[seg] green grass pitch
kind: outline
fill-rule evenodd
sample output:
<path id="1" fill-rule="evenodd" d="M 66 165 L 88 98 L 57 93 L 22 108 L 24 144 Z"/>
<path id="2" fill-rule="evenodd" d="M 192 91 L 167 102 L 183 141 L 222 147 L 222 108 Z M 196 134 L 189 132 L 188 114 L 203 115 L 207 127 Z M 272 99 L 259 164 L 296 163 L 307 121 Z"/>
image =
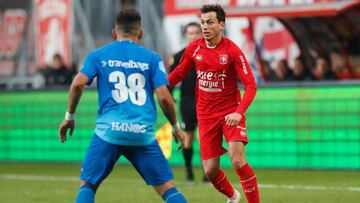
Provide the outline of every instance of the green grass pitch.
<path id="1" fill-rule="evenodd" d="M 260 186 L 261 202 L 264 203 L 356 203 L 360 202 L 360 171 L 322 171 L 288 170 L 255 169 Z M 74 202 L 79 183 L 78 177 L 80 168 L 80 164 L 42 163 L 0 163 L 0 203 L 57 203 Z M 132 167 L 128 165 L 118 164 L 108 178 L 101 186 L 97 193 L 96 198 L 96 203 L 127 203 L 131 202 L 142 203 L 151 203 L 162 202 L 161 198 L 157 195 L 153 189 L 145 184 L 140 177 Z M 196 181 L 193 183 L 186 182 L 183 168 L 179 166 L 173 166 L 173 170 L 175 175 L 175 182 L 179 189 L 191 203 L 222 203 L 226 202 L 226 198 L 213 189 L 210 184 L 201 182 L 202 173 L 200 168 L 195 169 L 196 177 Z M 228 168 L 225 171 L 229 179 L 237 189 L 241 189 L 239 182 L 232 169 Z M 245 203 L 245 198 L 240 202 Z"/>

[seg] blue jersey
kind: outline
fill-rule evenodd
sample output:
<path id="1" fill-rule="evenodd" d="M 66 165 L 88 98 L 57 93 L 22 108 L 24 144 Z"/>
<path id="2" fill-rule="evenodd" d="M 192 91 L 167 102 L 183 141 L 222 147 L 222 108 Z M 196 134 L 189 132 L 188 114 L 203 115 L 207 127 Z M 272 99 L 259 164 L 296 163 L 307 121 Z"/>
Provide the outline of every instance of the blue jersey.
<path id="1" fill-rule="evenodd" d="M 154 90 L 163 85 L 168 85 L 167 77 L 164 65 L 159 55 L 137 44 L 127 40 L 115 41 L 105 46 L 90 53 L 85 60 L 80 72 L 84 73 L 90 80 L 89 84 L 91 84 L 94 78 L 97 77 L 97 82 L 98 100 L 99 104 L 98 109 L 98 115 L 96 121 L 95 133 L 104 140 L 114 144 L 136 146 L 145 145 L 149 144 L 155 140 L 155 135 L 153 127 L 156 121 L 156 111 L 153 93 Z"/>

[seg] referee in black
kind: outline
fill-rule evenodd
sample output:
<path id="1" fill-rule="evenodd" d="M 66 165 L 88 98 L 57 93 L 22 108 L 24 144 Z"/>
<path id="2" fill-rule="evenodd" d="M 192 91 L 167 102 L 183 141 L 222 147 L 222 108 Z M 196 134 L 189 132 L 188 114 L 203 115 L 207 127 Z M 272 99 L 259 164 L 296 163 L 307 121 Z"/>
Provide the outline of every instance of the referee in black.
<path id="1" fill-rule="evenodd" d="M 193 143 L 195 131 L 197 124 L 196 110 L 195 97 L 196 73 L 195 66 L 193 68 L 186 78 L 182 81 L 180 89 L 181 93 L 180 104 L 180 110 L 184 126 L 184 130 L 186 133 L 183 154 L 185 162 L 186 170 L 186 177 L 188 181 L 194 181 L 194 175 L 192 167 L 193 147 Z M 193 40 L 202 37 L 202 34 L 200 24 L 195 22 L 191 22 L 185 26 L 184 31 L 185 37 L 189 45 Z M 170 60 L 170 72 L 172 72 L 178 65 L 185 50 L 184 48 L 173 56 Z M 202 181 L 207 182 L 206 176 L 204 176 Z"/>

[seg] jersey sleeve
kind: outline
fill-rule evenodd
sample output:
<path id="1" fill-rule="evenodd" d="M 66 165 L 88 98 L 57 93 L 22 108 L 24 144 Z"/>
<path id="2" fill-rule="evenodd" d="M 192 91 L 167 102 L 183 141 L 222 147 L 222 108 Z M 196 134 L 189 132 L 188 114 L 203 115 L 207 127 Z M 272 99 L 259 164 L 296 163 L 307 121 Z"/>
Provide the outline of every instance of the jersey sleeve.
<path id="1" fill-rule="evenodd" d="M 188 46 L 185 51 L 180 60 L 179 64 L 169 75 L 168 80 L 169 78 L 170 87 L 173 88 L 177 85 L 176 84 L 183 80 L 184 80 L 191 70 L 194 65 L 194 61 L 192 60 L 192 56 L 196 51 L 197 50 L 193 50 L 192 46 Z"/>
<path id="2" fill-rule="evenodd" d="M 86 75 L 89 79 L 89 81 L 87 85 L 91 85 L 93 80 L 97 75 L 96 60 L 96 58 L 94 56 L 94 52 L 91 52 L 85 59 L 82 68 L 81 67 L 80 72 Z"/>
<path id="3" fill-rule="evenodd" d="M 240 103 L 236 110 L 236 112 L 241 113 L 239 114 L 244 114 L 252 102 L 256 94 L 257 88 L 253 73 L 247 60 L 244 54 L 238 47 L 234 45 L 234 51 L 233 55 L 234 65 L 236 69 L 236 71 L 240 79 L 244 86 L 244 92 Z"/>
<path id="4" fill-rule="evenodd" d="M 153 90 L 154 90 L 163 85 L 169 85 L 169 83 L 167 79 L 167 76 L 164 64 L 160 57 L 160 56 L 157 55 L 152 61 L 151 68 L 151 77 L 150 75 L 151 81 L 151 85 Z"/>

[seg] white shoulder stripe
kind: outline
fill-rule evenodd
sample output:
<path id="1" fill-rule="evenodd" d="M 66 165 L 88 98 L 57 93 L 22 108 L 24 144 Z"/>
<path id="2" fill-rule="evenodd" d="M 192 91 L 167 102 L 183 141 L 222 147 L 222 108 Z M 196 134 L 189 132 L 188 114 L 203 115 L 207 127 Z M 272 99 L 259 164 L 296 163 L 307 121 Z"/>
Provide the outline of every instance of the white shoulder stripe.
<path id="1" fill-rule="evenodd" d="M 200 48 L 200 45 L 198 45 L 198 46 L 194 52 L 192 56 L 193 58 L 195 56 L 197 52 Z"/>

